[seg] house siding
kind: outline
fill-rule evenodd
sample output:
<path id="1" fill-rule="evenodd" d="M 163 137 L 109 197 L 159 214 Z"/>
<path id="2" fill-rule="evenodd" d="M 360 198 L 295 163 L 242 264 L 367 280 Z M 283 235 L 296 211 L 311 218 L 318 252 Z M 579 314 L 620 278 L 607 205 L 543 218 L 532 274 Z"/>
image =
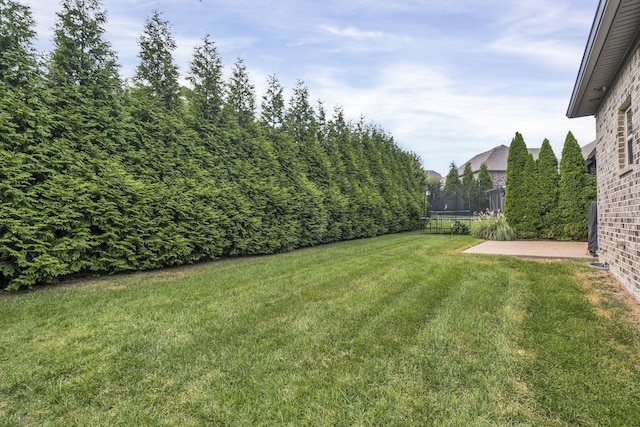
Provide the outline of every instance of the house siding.
<path id="1" fill-rule="evenodd" d="M 506 185 L 506 172 L 504 171 L 491 171 L 490 174 L 492 180 L 493 188 L 500 188 Z"/>
<path id="2" fill-rule="evenodd" d="M 596 114 L 597 159 L 598 229 L 599 261 L 608 263 L 610 271 L 640 300 L 640 146 L 638 142 L 640 138 L 640 49 L 636 48 L 611 87 L 607 89 L 607 95 Z M 631 100 L 632 113 L 634 154 L 632 164 L 626 165 L 624 142 L 624 127 L 620 124 L 621 110 Z"/>

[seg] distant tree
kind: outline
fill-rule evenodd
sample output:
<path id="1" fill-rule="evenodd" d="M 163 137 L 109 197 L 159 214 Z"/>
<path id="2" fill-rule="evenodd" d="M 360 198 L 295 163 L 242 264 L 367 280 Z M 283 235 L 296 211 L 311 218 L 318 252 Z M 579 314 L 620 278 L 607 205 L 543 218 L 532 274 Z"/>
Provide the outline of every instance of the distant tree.
<path id="1" fill-rule="evenodd" d="M 596 189 L 595 178 L 587 172 L 581 149 L 572 133 L 569 132 L 565 140 L 560 163 L 559 196 L 558 206 L 559 214 L 562 224 L 562 237 L 577 240 L 585 240 L 588 232 L 588 216 L 590 204 L 596 197 Z"/>
<path id="2" fill-rule="evenodd" d="M 527 200 L 527 190 L 525 186 L 525 171 L 528 155 L 527 147 L 521 134 L 517 132 L 510 145 L 507 161 L 505 202 L 504 209 L 506 218 L 510 225 L 519 233 L 518 229 L 524 218 Z"/>
<path id="3" fill-rule="evenodd" d="M 545 139 L 542 144 L 537 161 L 539 176 L 540 192 L 539 196 L 540 200 L 539 205 L 542 222 L 540 233 L 540 237 L 545 238 L 551 238 L 556 237 L 558 220 L 558 190 L 559 182 L 558 161 L 548 140 L 549 139 Z"/>
<path id="4" fill-rule="evenodd" d="M 443 192 L 447 200 L 454 204 L 454 206 L 448 206 L 449 209 L 456 210 L 457 208 L 458 199 L 463 193 L 462 184 L 459 177 L 458 169 L 455 162 L 451 162 L 449 171 L 445 179 L 445 183 L 444 187 Z"/>
<path id="5" fill-rule="evenodd" d="M 438 210 L 437 206 L 442 202 L 443 196 L 443 192 L 441 180 L 438 178 L 430 178 L 425 174 L 425 181 L 426 185 L 425 194 L 425 200 L 424 213 L 430 212 L 434 210 Z"/>
<path id="6" fill-rule="evenodd" d="M 491 176 L 485 163 L 482 163 L 478 173 L 478 189 L 479 211 L 486 211 L 489 207 L 489 197 L 487 192 L 493 188 L 493 184 Z"/>
<path id="7" fill-rule="evenodd" d="M 472 211 L 478 211 L 478 186 L 473 173 L 470 163 L 466 163 L 464 168 L 461 182 L 462 190 L 465 200 L 465 208 Z"/>

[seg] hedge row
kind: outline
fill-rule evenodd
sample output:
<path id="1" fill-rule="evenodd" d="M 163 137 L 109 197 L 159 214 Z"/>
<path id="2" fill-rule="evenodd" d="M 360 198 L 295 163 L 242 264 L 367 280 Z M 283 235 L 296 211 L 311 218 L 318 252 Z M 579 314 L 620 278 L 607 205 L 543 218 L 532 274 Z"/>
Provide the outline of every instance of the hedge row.
<path id="1" fill-rule="evenodd" d="M 131 84 L 124 84 L 118 73 L 117 58 L 104 38 L 105 14 L 98 0 L 63 0 L 54 31 L 54 48 L 43 62 L 33 48 L 34 24 L 28 7 L 11 0 L 0 0 L 0 187 L 0 279 L 9 290 L 52 282 L 70 275 L 140 270 L 192 263 L 222 257 L 272 253 L 306 246 L 418 228 L 425 181 L 418 157 L 398 147 L 391 136 L 372 123 L 347 121 L 339 107 L 328 118 L 323 106 L 311 107 L 305 83 L 298 82 L 288 103 L 283 100 L 283 88 L 273 75 L 257 116 L 254 90 L 243 62 L 238 59 L 228 80 L 222 80 L 222 66 L 214 43 L 206 37 L 194 53 L 189 72 L 190 87 L 182 87 L 172 56 L 175 45 L 167 23 L 157 11 L 148 19 L 140 38 L 140 63 Z"/>

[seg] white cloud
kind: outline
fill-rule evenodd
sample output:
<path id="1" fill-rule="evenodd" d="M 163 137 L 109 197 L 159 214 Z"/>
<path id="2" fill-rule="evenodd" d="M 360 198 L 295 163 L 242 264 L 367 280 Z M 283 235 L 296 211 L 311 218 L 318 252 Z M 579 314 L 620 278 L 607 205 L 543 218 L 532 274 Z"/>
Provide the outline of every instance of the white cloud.
<path id="1" fill-rule="evenodd" d="M 346 84 L 338 71 L 323 69 L 310 81 L 311 93 L 328 102 L 343 105 L 347 116 L 356 119 L 361 115 L 380 124 L 393 135 L 400 145 L 420 155 L 426 167 L 446 174 L 445 166 L 454 160 L 458 166 L 476 154 L 502 144 L 509 145 L 516 131 L 522 133 L 529 147 L 539 147 L 544 138 L 549 138 L 558 158 L 567 132 L 571 129 L 582 145 L 591 141 L 594 130 L 593 120 L 578 123 L 564 118 L 567 99 L 562 92 L 553 98 L 535 96 L 535 90 L 531 93 L 493 94 L 501 91 L 490 85 L 477 86 L 476 82 L 453 80 L 448 69 L 406 63 L 389 65 L 378 72 L 375 84 L 367 88 L 355 88 Z"/>
<path id="2" fill-rule="evenodd" d="M 543 138 L 549 138 L 558 157 L 567 131 L 572 130 L 581 144 L 587 144 L 595 135 L 593 118 L 567 120 L 565 113 L 598 0 L 466 0 L 444 1 L 406 0 L 326 0 L 319 2 L 312 0 L 189 0 L 144 1 L 102 0 L 108 14 L 107 35 L 122 62 L 124 76 L 131 76 L 138 62 L 138 40 L 146 18 L 154 8 L 165 11 L 163 18 L 170 21 L 178 47 L 174 57 L 184 76 L 194 48 L 208 32 L 219 48 L 227 74 L 238 56 L 243 58 L 255 85 L 258 104 L 263 93 L 267 75 L 276 74 L 284 86 L 291 89 L 300 78 L 308 85 L 312 99 L 322 99 L 329 113 L 336 106 L 344 106 L 346 116 L 356 120 L 361 116 L 380 124 L 403 147 L 421 154 L 426 167 L 446 173 L 450 160 L 460 164 L 476 154 L 500 144 L 509 144 L 516 131 L 522 132 L 529 147 L 539 146 Z M 59 1 L 30 0 L 39 36 L 38 48 L 48 51 Z"/>
<path id="3" fill-rule="evenodd" d="M 369 31 L 361 30 L 357 28 L 353 27 L 339 28 L 335 26 L 328 25 L 324 25 L 320 27 L 320 28 L 330 34 L 333 35 L 360 40 L 375 40 L 384 39 L 386 36 L 384 32 L 380 31 Z"/>
<path id="4" fill-rule="evenodd" d="M 579 64 L 582 52 L 576 49 L 575 46 L 565 44 L 558 40 L 540 40 L 527 38 L 520 35 L 515 34 L 503 37 L 488 45 L 487 48 L 494 51 L 507 54 L 516 55 L 526 60 L 531 63 L 541 64 L 552 68 L 567 69 L 572 70 L 576 68 L 576 64 Z"/>

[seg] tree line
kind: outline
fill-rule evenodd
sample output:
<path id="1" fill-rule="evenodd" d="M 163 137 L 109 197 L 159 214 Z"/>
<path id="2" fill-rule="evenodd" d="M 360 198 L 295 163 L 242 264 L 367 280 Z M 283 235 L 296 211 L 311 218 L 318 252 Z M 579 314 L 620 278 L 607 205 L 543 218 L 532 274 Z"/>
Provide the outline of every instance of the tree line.
<path id="1" fill-rule="evenodd" d="M 126 84 L 120 75 L 117 56 L 105 38 L 106 12 L 99 0 L 63 0 L 55 22 L 52 51 L 45 55 L 34 49 L 35 25 L 29 7 L 13 0 L 0 1 L 0 281 L 11 290 L 51 282 L 70 275 L 142 270 L 192 263 L 219 257 L 275 253 L 312 245 L 416 229 L 420 220 L 425 180 L 420 161 L 415 154 L 402 150 L 388 133 L 374 123 L 348 120 L 339 106 L 328 112 L 321 102 L 314 104 L 303 81 L 298 81 L 288 102 L 278 78 L 272 74 L 259 104 L 243 59 L 237 59 L 227 80 L 215 42 L 207 35 L 193 52 L 188 71 L 189 88 L 179 84 L 179 70 L 172 56 L 177 47 L 168 22 L 154 10 L 144 24 L 139 40 L 139 62 L 132 80 Z"/>

